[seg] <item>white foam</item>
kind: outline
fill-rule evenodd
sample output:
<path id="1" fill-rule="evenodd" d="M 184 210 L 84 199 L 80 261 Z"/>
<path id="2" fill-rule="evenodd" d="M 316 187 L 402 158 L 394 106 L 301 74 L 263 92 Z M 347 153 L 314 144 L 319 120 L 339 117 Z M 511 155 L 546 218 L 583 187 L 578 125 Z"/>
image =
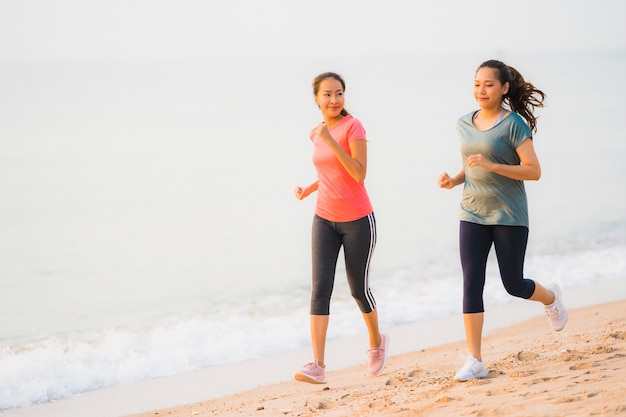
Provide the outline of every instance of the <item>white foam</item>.
<path id="1" fill-rule="evenodd" d="M 259 386 L 291 380 L 294 368 L 309 359 L 309 347 L 279 351 L 261 358 L 230 364 L 216 365 L 197 371 L 94 391 L 63 400 L 17 409 L 0 411 L 0 417 L 84 417 L 86 409 L 91 417 L 120 417 L 132 414 L 197 402 L 239 392 Z M 416 322 L 385 329 L 392 338 L 391 354 L 395 355 L 462 340 L 464 336 L 461 317 L 457 315 Z M 620 279 L 582 287 L 573 288 L 563 291 L 563 296 L 568 308 L 577 308 L 624 299 L 626 295 L 626 283 Z M 494 306 L 486 316 L 484 333 L 487 334 L 498 328 L 516 323 L 543 314 L 543 309 L 533 303 L 522 300 L 515 300 L 510 303 Z M 365 334 L 331 340 L 327 343 L 328 357 L 333 369 L 340 369 L 365 363 L 365 353 L 361 356 L 355 354 L 355 348 L 368 344 Z M 237 377 L 244 374 L 246 378 Z"/>
<path id="2" fill-rule="evenodd" d="M 146 325 L 54 336 L 38 341 L 4 347 L 0 352 L 0 409 L 22 407 L 63 398 L 93 390 L 195 371 L 220 364 L 235 363 L 274 354 L 285 349 L 306 347 L 309 343 L 308 323 L 308 293 L 300 288 L 225 302 L 208 312 L 187 317 L 172 317 Z M 410 268 L 396 271 L 391 277 L 378 277 L 373 286 L 379 309 L 381 324 L 385 328 L 449 316 L 460 312 L 461 298 L 460 274 L 457 267 L 431 263 L 426 269 Z M 527 269 L 543 283 L 556 282 L 565 290 L 622 278 L 626 272 L 625 246 L 619 241 L 604 246 L 577 248 L 568 251 L 561 247 L 543 250 L 527 259 Z M 331 307 L 332 319 L 328 336 L 330 340 L 362 335 L 366 330 L 344 280 L 338 278 Z M 486 308 L 515 301 L 502 287 L 496 265 L 490 265 L 485 294 Z"/>

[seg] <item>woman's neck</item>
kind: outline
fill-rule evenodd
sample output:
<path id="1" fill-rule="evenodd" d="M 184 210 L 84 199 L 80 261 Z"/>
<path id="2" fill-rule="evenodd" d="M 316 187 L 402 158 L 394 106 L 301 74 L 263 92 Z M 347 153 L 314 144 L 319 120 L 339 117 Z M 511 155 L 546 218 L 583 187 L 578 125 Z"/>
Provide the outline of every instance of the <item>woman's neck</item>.
<path id="1" fill-rule="evenodd" d="M 473 114 L 472 121 L 473 125 L 479 130 L 483 131 L 487 130 L 491 128 L 497 124 L 504 118 L 506 113 L 506 109 L 500 107 L 498 111 L 492 111 L 492 113 L 488 113 L 482 108 L 478 111 Z"/>
<path id="2" fill-rule="evenodd" d="M 496 106 L 498 107 L 482 108 L 481 107 L 480 112 L 484 118 L 489 118 L 496 117 L 500 116 L 500 115 L 504 109 L 503 109 L 502 105 Z"/>
<path id="3" fill-rule="evenodd" d="M 324 122 L 328 128 L 334 127 L 336 125 L 345 117 L 343 115 L 339 115 L 339 116 L 331 118 L 325 118 L 325 120 Z"/>

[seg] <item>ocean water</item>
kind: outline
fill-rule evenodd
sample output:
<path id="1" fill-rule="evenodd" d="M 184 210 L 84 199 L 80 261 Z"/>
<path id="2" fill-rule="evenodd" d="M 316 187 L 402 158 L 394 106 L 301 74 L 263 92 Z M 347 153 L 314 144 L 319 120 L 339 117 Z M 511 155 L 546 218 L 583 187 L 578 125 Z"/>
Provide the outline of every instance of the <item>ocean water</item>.
<path id="1" fill-rule="evenodd" d="M 349 57 L 322 62 L 297 59 L 279 61 L 90 61 L 2 62 L 0 72 L 0 309 L 0 410 L 24 407 L 89 391 L 268 355 L 286 349 L 308 346 L 309 247 L 314 198 L 297 202 L 291 190 L 314 181 L 308 132 L 321 118 L 311 99 L 310 82 L 321 71 L 336 70 L 347 78 L 346 107 L 365 124 L 369 140 L 368 189 L 376 211 L 379 241 L 373 261 L 371 282 L 383 327 L 460 314 L 461 283 L 457 244 L 459 190 L 440 190 L 435 183 L 441 170 L 455 173 L 461 167 L 454 121 L 476 107 L 471 94 L 474 69 L 482 60 L 493 57 L 507 61 L 548 94 L 547 107 L 541 110 L 535 144 L 544 172 L 540 182 L 526 184 L 530 202 L 531 230 L 525 274 L 543 283 L 555 282 L 568 289 L 623 278 L 626 274 L 626 164 L 626 130 L 622 122 L 626 109 L 626 52 L 557 51 L 543 54 L 471 56 L 432 55 L 428 56 Z M 367 332 L 351 298 L 339 263 L 328 338 L 334 339 Z M 512 301 L 500 284 L 493 255 L 486 290 L 487 307 Z"/>

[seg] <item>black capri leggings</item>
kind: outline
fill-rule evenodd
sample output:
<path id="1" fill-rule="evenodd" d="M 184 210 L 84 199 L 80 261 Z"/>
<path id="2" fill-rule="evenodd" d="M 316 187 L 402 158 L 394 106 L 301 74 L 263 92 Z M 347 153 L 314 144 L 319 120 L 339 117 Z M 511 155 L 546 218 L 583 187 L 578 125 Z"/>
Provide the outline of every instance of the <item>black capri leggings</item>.
<path id="1" fill-rule="evenodd" d="M 502 281 L 507 292 L 514 296 L 526 299 L 530 298 L 536 289 L 534 281 L 523 277 L 524 261 L 528 238 L 528 228 L 524 226 L 515 226 L 483 225 L 462 221 L 460 221 L 460 251 L 463 274 L 463 314 L 484 312 L 483 295 L 487 260 L 492 244 L 494 244 Z"/>
<path id="2" fill-rule="evenodd" d="M 374 213 L 370 214 L 357 220 L 348 222 L 332 222 L 315 215 L 313 220 L 312 233 L 312 289 L 310 314 L 315 315 L 330 315 L 330 300 L 334 285 L 336 266 L 340 249 L 343 246 L 347 278 L 351 293 L 362 313 L 370 313 L 375 307 L 375 301 L 369 287 L 369 272 L 370 262 L 376 242 L 376 227 Z"/>

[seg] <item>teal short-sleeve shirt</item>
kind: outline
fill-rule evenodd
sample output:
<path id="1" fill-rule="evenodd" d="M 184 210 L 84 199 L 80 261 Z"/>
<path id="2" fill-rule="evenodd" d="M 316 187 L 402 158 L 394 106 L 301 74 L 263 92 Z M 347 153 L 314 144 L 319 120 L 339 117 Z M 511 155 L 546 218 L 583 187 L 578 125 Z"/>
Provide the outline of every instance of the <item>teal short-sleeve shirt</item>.
<path id="1" fill-rule="evenodd" d="M 484 131 L 478 130 L 473 124 L 472 119 L 476 112 L 472 112 L 460 118 L 457 123 L 457 130 L 460 137 L 460 145 L 465 173 L 465 182 L 461 201 L 460 220 L 485 225 L 529 226 L 527 198 L 523 181 L 515 180 L 494 173 L 488 172 L 480 167 L 470 168 L 467 164 L 468 156 L 475 154 L 480 154 L 492 161 L 500 164 L 519 165 L 520 160 L 516 150 L 526 138 L 532 138 L 532 133 L 529 127 L 519 115 L 513 112 L 491 128 Z"/>

